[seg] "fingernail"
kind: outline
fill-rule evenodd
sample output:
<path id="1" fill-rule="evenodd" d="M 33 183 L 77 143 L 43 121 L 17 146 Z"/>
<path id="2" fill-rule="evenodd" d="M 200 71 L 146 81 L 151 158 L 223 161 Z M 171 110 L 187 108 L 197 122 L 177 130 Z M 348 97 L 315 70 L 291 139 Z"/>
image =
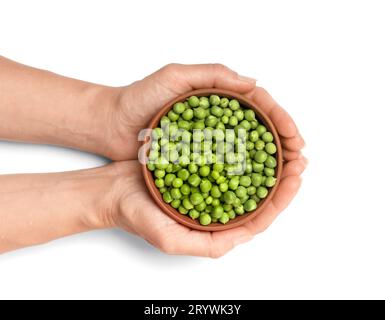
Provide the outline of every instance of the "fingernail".
<path id="1" fill-rule="evenodd" d="M 253 237 L 251 236 L 245 236 L 241 237 L 237 239 L 234 241 L 234 245 L 237 246 L 246 242 L 250 241 Z"/>
<path id="2" fill-rule="evenodd" d="M 253 84 L 255 84 L 256 80 L 256 79 L 250 77 L 239 75 L 238 74 L 238 79 L 242 81 L 247 82 Z"/>

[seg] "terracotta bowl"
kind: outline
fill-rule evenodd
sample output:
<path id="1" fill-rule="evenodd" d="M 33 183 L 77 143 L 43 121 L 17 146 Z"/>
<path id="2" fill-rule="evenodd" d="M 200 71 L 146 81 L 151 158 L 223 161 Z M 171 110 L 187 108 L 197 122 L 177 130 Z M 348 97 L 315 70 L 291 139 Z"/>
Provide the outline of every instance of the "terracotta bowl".
<path id="1" fill-rule="evenodd" d="M 215 94 L 224 97 L 237 99 L 241 105 L 247 108 L 253 109 L 256 113 L 258 121 L 264 125 L 273 134 L 275 143 L 277 147 L 276 157 L 277 161 L 276 174 L 276 183 L 274 187 L 270 188 L 268 196 L 259 202 L 256 210 L 237 217 L 225 224 L 217 223 L 212 223 L 207 226 L 203 226 L 197 220 L 193 220 L 187 215 L 183 215 L 171 206 L 163 201 L 162 196 L 158 189 L 155 185 L 153 176 L 151 171 L 147 169 L 146 165 L 142 163 L 142 171 L 146 185 L 152 197 L 159 207 L 169 216 L 181 224 L 192 229 L 204 231 L 221 231 L 237 227 L 242 225 L 256 217 L 261 212 L 262 212 L 268 203 L 272 198 L 279 185 L 281 177 L 283 164 L 282 155 L 282 149 L 279 136 L 273 124 L 267 115 L 254 102 L 235 92 L 219 89 L 212 88 L 208 89 L 200 89 L 183 94 L 169 102 L 156 114 L 149 124 L 148 128 L 156 128 L 159 124 L 161 118 L 166 115 L 176 102 L 183 101 L 187 98 L 193 95 L 200 97 Z M 148 140 L 142 143 L 148 143 Z"/>

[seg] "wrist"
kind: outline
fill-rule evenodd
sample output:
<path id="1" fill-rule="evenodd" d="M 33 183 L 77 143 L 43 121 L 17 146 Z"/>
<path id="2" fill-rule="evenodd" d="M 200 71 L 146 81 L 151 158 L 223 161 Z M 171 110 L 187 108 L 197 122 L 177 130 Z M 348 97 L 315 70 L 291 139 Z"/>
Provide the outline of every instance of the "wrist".
<path id="1" fill-rule="evenodd" d="M 91 195 L 90 200 L 91 207 L 88 211 L 89 214 L 83 219 L 90 229 L 102 229 L 118 227 L 122 227 L 122 204 L 123 200 L 128 198 L 134 193 L 140 184 L 141 176 L 137 161 L 122 161 L 120 162 L 114 162 L 104 167 L 88 170 L 87 185 L 87 193 Z M 130 209 L 134 209 L 134 202 L 131 202 Z M 130 213 L 125 211 L 124 214 L 126 215 Z"/>

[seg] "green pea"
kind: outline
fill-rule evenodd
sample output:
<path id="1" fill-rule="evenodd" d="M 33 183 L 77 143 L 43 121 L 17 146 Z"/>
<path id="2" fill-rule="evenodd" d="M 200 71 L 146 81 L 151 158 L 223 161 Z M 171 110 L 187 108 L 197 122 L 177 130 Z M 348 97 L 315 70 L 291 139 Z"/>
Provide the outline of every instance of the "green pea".
<path id="1" fill-rule="evenodd" d="M 205 202 L 204 201 L 199 204 L 195 206 L 195 209 L 200 212 L 206 211 L 205 210 L 206 206 L 207 206 Z"/>
<path id="2" fill-rule="evenodd" d="M 228 223 L 230 219 L 228 214 L 226 213 L 225 213 L 219 218 L 219 222 L 223 224 L 224 224 Z"/>
<path id="3" fill-rule="evenodd" d="M 259 163 L 264 163 L 266 160 L 268 156 L 268 154 L 264 151 L 260 150 L 262 151 L 257 151 L 254 157 L 254 160 Z"/>
<path id="4" fill-rule="evenodd" d="M 235 110 L 239 109 L 240 107 L 240 105 L 238 101 L 239 100 L 233 99 L 229 102 L 229 105 L 230 109 L 234 111 Z"/>
<path id="5" fill-rule="evenodd" d="M 267 178 L 266 176 L 265 182 L 266 183 L 264 183 L 266 187 L 273 187 L 276 183 L 276 178 L 275 178 L 272 176 L 268 176 Z"/>
<path id="6" fill-rule="evenodd" d="M 250 185 L 247 189 L 247 194 L 251 196 L 252 195 L 256 194 L 256 188 L 253 184 L 251 187 Z"/>
<path id="7" fill-rule="evenodd" d="M 266 133 L 263 133 L 262 138 L 263 141 L 267 143 L 272 142 L 273 142 L 273 138 L 274 140 L 272 133 L 268 132 L 264 132 Z"/>
<path id="8" fill-rule="evenodd" d="M 205 119 L 205 123 L 206 127 L 209 127 L 214 128 L 216 125 L 218 121 L 217 117 L 213 116 L 214 115 L 210 115 Z"/>
<path id="9" fill-rule="evenodd" d="M 257 203 L 254 200 L 250 199 L 246 201 L 243 206 L 245 211 L 248 212 L 254 211 L 257 207 Z"/>
<path id="10" fill-rule="evenodd" d="M 218 185 L 226 182 L 226 177 L 222 176 L 219 176 L 217 180 L 216 178 L 216 182 Z"/>
<path id="11" fill-rule="evenodd" d="M 151 162 L 149 162 L 147 163 L 147 167 L 150 171 L 154 171 L 155 169 L 155 164 Z"/>
<path id="12" fill-rule="evenodd" d="M 231 211 L 227 212 L 227 214 L 232 221 L 236 216 L 236 214 L 234 210 L 229 210 Z"/>
<path id="13" fill-rule="evenodd" d="M 210 173 L 210 167 L 208 166 L 202 166 L 199 170 L 199 172 L 200 176 L 205 177 L 207 177 Z"/>
<path id="14" fill-rule="evenodd" d="M 162 194 L 166 192 L 168 189 L 165 187 L 161 187 L 163 188 L 159 188 L 159 192 Z"/>
<path id="15" fill-rule="evenodd" d="M 244 114 L 242 110 L 235 110 L 237 111 L 233 111 L 235 112 L 233 113 L 235 117 L 236 117 L 238 121 L 242 121 L 244 118 Z"/>
<path id="16" fill-rule="evenodd" d="M 250 127 L 250 122 L 246 120 L 242 120 L 240 124 L 240 126 L 244 128 L 246 131 L 250 130 L 251 126 Z"/>
<path id="17" fill-rule="evenodd" d="M 221 173 L 224 169 L 224 165 L 219 163 L 215 163 L 213 166 L 213 170 L 219 173 Z"/>
<path id="18" fill-rule="evenodd" d="M 228 117 L 231 117 L 233 115 L 233 111 L 231 109 L 227 108 L 225 108 L 224 111 L 224 115 Z"/>
<path id="19" fill-rule="evenodd" d="M 179 116 L 179 115 L 172 110 L 168 112 L 168 117 L 172 122 L 173 120 L 173 122 L 178 120 Z"/>
<path id="20" fill-rule="evenodd" d="M 257 188 L 257 192 L 256 194 L 260 199 L 264 199 L 268 194 L 268 190 L 264 187 L 260 186 Z"/>
<path id="21" fill-rule="evenodd" d="M 212 187 L 212 183 L 207 179 L 202 179 L 201 183 L 200 184 L 200 190 L 203 192 L 208 192 L 210 191 Z"/>
<path id="22" fill-rule="evenodd" d="M 192 174 L 188 179 L 189 184 L 195 187 L 199 186 L 200 182 L 201 182 L 201 178 L 196 174 Z"/>
<path id="23" fill-rule="evenodd" d="M 179 206 L 178 210 L 181 214 L 186 215 L 188 212 L 188 210 L 182 206 Z"/>
<path id="24" fill-rule="evenodd" d="M 236 191 L 236 193 L 235 191 L 237 197 L 242 198 L 246 196 L 247 194 L 247 189 L 243 186 L 239 186 Z"/>
<path id="25" fill-rule="evenodd" d="M 275 169 L 266 167 L 264 169 L 264 173 L 266 177 L 273 176 L 275 175 Z"/>
<path id="26" fill-rule="evenodd" d="M 261 136 L 267 131 L 266 127 L 262 125 L 258 125 L 256 129 L 258 132 L 259 136 Z"/>
<path id="27" fill-rule="evenodd" d="M 224 108 L 228 107 L 229 103 L 229 99 L 225 97 L 224 97 L 220 99 L 220 105 L 223 109 Z"/>
<path id="28" fill-rule="evenodd" d="M 212 172 L 211 170 L 210 176 L 215 180 L 219 178 L 220 177 L 220 173 L 217 171 L 213 170 Z"/>
<path id="29" fill-rule="evenodd" d="M 184 104 L 185 103 L 178 102 L 176 103 L 175 103 L 173 107 L 173 111 L 178 114 L 182 114 L 185 111 L 186 107 Z"/>
<path id="30" fill-rule="evenodd" d="M 256 195 L 252 195 L 250 198 L 254 200 L 257 204 L 262 200 L 255 194 Z"/>
<path id="31" fill-rule="evenodd" d="M 252 173 L 251 177 L 251 181 L 253 186 L 256 187 L 260 186 L 262 183 L 262 175 L 257 173 Z"/>
<path id="32" fill-rule="evenodd" d="M 191 203 L 195 206 L 200 204 L 200 203 L 204 201 L 203 196 L 199 193 L 195 193 L 190 195 L 190 199 Z"/>
<path id="33" fill-rule="evenodd" d="M 213 186 L 210 191 L 210 195 L 214 198 L 219 198 L 221 195 L 221 191 L 220 191 L 218 186 Z"/>
<path id="34" fill-rule="evenodd" d="M 152 136 L 153 140 L 158 140 L 163 137 L 163 132 L 161 128 L 156 128 L 152 130 Z"/>
<path id="35" fill-rule="evenodd" d="M 165 183 L 164 184 L 164 179 L 160 178 L 159 178 L 155 180 L 155 185 L 159 188 L 160 188 L 164 187 Z"/>
<path id="36" fill-rule="evenodd" d="M 163 193 L 163 197 L 162 195 L 164 201 L 167 203 L 171 203 L 173 200 L 172 196 L 171 196 L 170 192 L 166 191 L 167 192 Z"/>
<path id="37" fill-rule="evenodd" d="M 180 178 L 175 178 L 172 183 L 172 186 L 175 188 L 180 188 L 183 184 L 183 180 Z"/>
<path id="38" fill-rule="evenodd" d="M 251 122 L 250 120 L 251 128 L 252 129 L 256 129 L 258 125 L 258 121 L 256 120 L 252 120 Z"/>
<path id="39" fill-rule="evenodd" d="M 275 144 L 270 142 L 265 145 L 265 150 L 268 154 L 272 155 L 276 153 L 277 149 Z"/>
<path id="40" fill-rule="evenodd" d="M 217 206 L 212 209 L 211 215 L 213 218 L 220 219 L 221 215 L 222 216 L 224 212 L 224 210 L 222 206 Z"/>
<path id="41" fill-rule="evenodd" d="M 181 169 L 177 174 L 178 178 L 183 179 L 181 180 L 186 181 L 188 178 L 190 174 L 188 170 L 186 169 Z"/>
<path id="42" fill-rule="evenodd" d="M 252 167 L 254 172 L 259 173 L 263 172 L 264 168 L 264 164 L 262 163 L 258 163 L 254 161 L 253 163 L 252 161 Z"/>
<path id="43" fill-rule="evenodd" d="M 213 199 L 213 200 L 211 204 L 212 207 L 215 207 L 220 205 L 221 203 L 219 199 L 217 198 Z"/>
<path id="44" fill-rule="evenodd" d="M 191 174 L 199 172 L 198 171 L 198 167 L 195 163 L 191 163 L 188 165 L 188 169 Z"/>
<path id="45" fill-rule="evenodd" d="M 229 117 L 225 115 L 224 114 L 221 118 L 222 123 L 227 124 L 229 123 Z"/>
<path id="46" fill-rule="evenodd" d="M 187 209 L 188 210 L 190 210 L 194 208 L 194 206 L 189 199 L 190 198 L 185 197 L 184 199 L 183 197 L 182 203 L 183 207 Z"/>
<path id="47" fill-rule="evenodd" d="M 164 177 L 166 173 L 165 174 L 165 170 L 157 169 L 154 171 L 154 175 L 158 178 L 162 178 Z"/>
<path id="48" fill-rule="evenodd" d="M 206 113 L 205 109 L 201 108 L 203 107 L 197 107 L 199 108 L 195 108 L 193 112 L 194 112 L 194 116 L 198 119 L 204 119 L 206 117 Z"/>
<path id="49" fill-rule="evenodd" d="M 219 96 L 217 95 L 211 95 L 209 101 L 210 99 L 210 103 L 212 106 L 216 106 L 220 104 L 221 100 Z"/>
<path id="50" fill-rule="evenodd" d="M 215 106 L 211 107 L 210 111 L 212 115 L 219 118 L 222 117 L 223 113 L 224 113 L 222 108 L 218 106 Z"/>
<path id="51" fill-rule="evenodd" d="M 180 206 L 181 202 L 179 199 L 176 199 L 171 202 L 171 206 L 176 209 Z"/>
<path id="52" fill-rule="evenodd" d="M 230 212 L 228 211 L 232 210 L 233 206 L 230 204 L 223 204 L 223 208 L 225 212 Z"/>
<path id="53" fill-rule="evenodd" d="M 245 117 L 246 120 L 251 121 L 255 120 L 255 112 L 253 110 L 249 109 L 250 110 L 246 110 L 244 113 Z"/>
<path id="54" fill-rule="evenodd" d="M 226 128 L 224 124 L 222 122 L 218 122 L 215 127 L 217 130 L 220 130 L 224 132 Z"/>
<path id="55" fill-rule="evenodd" d="M 229 184 L 229 189 L 234 190 L 236 190 L 239 184 L 239 180 L 236 178 L 234 177 L 230 179 Z"/>
<path id="56" fill-rule="evenodd" d="M 172 188 L 170 191 L 170 194 L 173 199 L 181 199 L 182 197 L 182 193 L 181 195 L 180 189 L 176 188 Z"/>
<path id="57" fill-rule="evenodd" d="M 224 182 L 222 183 L 220 183 L 219 188 L 219 189 L 222 193 L 227 191 L 228 189 L 228 184 Z"/>
<path id="58" fill-rule="evenodd" d="M 210 107 L 210 103 L 208 98 L 206 97 L 200 97 L 199 100 L 199 106 L 205 109 L 206 109 Z"/>
<path id="59" fill-rule="evenodd" d="M 179 164 L 181 167 L 185 167 L 189 165 L 188 164 L 190 163 L 189 157 L 186 155 L 181 155 L 179 159 Z"/>
<path id="60" fill-rule="evenodd" d="M 243 215 L 245 211 L 244 210 L 243 206 L 241 205 L 236 207 L 235 206 L 234 210 L 237 215 Z"/>
<path id="61" fill-rule="evenodd" d="M 189 121 L 193 118 L 194 114 L 194 113 L 192 109 L 189 109 L 185 110 L 182 114 L 182 118 L 187 121 Z"/>
<path id="62" fill-rule="evenodd" d="M 160 156 L 155 164 L 156 169 L 165 170 L 169 164 L 169 161 L 165 158 L 162 155 L 161 158 Z"/>
<path id="63" fill-rule="evenodd" d="M 201 192 L 199 191 L 201 190 L 197 187 L 192 186 L 191 188 L 190 186 L 190 193 L 192 194 Z"/>
<path id="64" fill-rule="evenodd" d="M 161 126 L 162 128 L 167 126 L 166 125 L 170 123 L 170 119 L 168 117 L 164 116 L 163 116 L 160 121 Z"/>
<path id="65" fill-rule="evenodd" d="M 203 130 L 205 127 L 205 123 L 202 119 L 202 121 L 197 121 L 193 123 L 192 128 L 192 129 L 197 130 Z M 200 113 L 200 112 L 201 111 L 197 112 Z M 195 116 L 195 113 L 194 114 Z M 202 117 L 202 114 L 201 115 Z"/>
<path id="66" fill-rule="evenodd" d="M 236 127 L 234 126 L 238 125 L 238 121 L 237 117 L 233 116 L 232 115 L 229 119 L 228 125 L 229 124 L 231 126 Z"/>
<path id="67" fill-rule="evenodd" d="M 189 210 L 189 213 L 188 213 L 191 219 L 195 220 L 195 219 L 199 218 L 200 214 L 197 210 L 193 209 Z"/>
<path id="68" fill-rule="evenodd" d="M 191 191 L 190 188 L 190 186 L 186 184 L 183 184 L 180 188 L 181 193 L 184 195 L 189 195 Z"/>
<path id="69" fill-rule="evenodd" d="M 164 179 L 165 181 L 165 185 L 167 186 L 171 186 L 173 181 L 176 177 L 176 175 L 172 173 L 168 173 L 165 177 Z"/>
<path id="70" fill-rule="evenodd" d="M 192 96 L 187 99 L 189 100 L 187 100 L 189 105 L 194 108 L 199 106 L 200 102 L 199 98 L 195 96 Z"/>
<path id="71" fill-rule="evenodd" d="M 200 224 L 206 226 L 204 225 L 209 225 L 211 222 L 211 216 L 209 214 L 205 213 L 206 214 L 200 215 L 199 220 Z"/>
<path id="72" fill-rule="evenodd" d="M 234 203 L 236 198 L 236 194 L 232 191 L 228 191 L 224 193 L 224 200 L 226 204 L 232 204 Z"/>
<path id="73" fill-rule="evenodd" d="M 268 154 L 266 161 L 265 159 L 264 165 L 269 168 L 275 168 L 277 166 L 277 162 L 275 158 L 273 156 L 269 155 Z"/>
<path id="74" fill-rule="evenodd" d="M 211 196 L 208 196 L 205 200 L 206 204 L 210 205 L 212 203 L 213 199 Z"/>
<path id="75" fill-rule="evenodd" d="M 244 176 L 240 177 L 239 183 L 241 186 L 248 187 L 251 185 L 251 178 L 248 176 Z"/>

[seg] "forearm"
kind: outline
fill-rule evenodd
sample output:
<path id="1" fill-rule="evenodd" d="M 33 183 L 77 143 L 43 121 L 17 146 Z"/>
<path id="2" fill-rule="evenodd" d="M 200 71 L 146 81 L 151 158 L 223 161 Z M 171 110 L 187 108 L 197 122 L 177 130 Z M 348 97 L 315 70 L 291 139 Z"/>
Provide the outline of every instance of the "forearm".
<path id="1" fill-rule="evenodd" d="M 10 175 L 0 176 L 0 253 L 23 247 L 44 243 L 57 238 L 81 232 L 113 226 L 111 211 L 112 209 L 114 183 L 118 176 L 113 164 L 102 168 L 74 172 L 51 174 L 40 174 Z"/>
<path id="2" fill-rule="evenodd" d="M 110 143 L 113 138 L 110 132 L 113 126 L 114 108 L 118 94 L 118 89 L 97 85 L 64 77 L 42 70 L 31 68 L 0 57 L 0 139 L 24 141 L 62 145 L 89 151 L 107 156 L 111 156 Z"/>

